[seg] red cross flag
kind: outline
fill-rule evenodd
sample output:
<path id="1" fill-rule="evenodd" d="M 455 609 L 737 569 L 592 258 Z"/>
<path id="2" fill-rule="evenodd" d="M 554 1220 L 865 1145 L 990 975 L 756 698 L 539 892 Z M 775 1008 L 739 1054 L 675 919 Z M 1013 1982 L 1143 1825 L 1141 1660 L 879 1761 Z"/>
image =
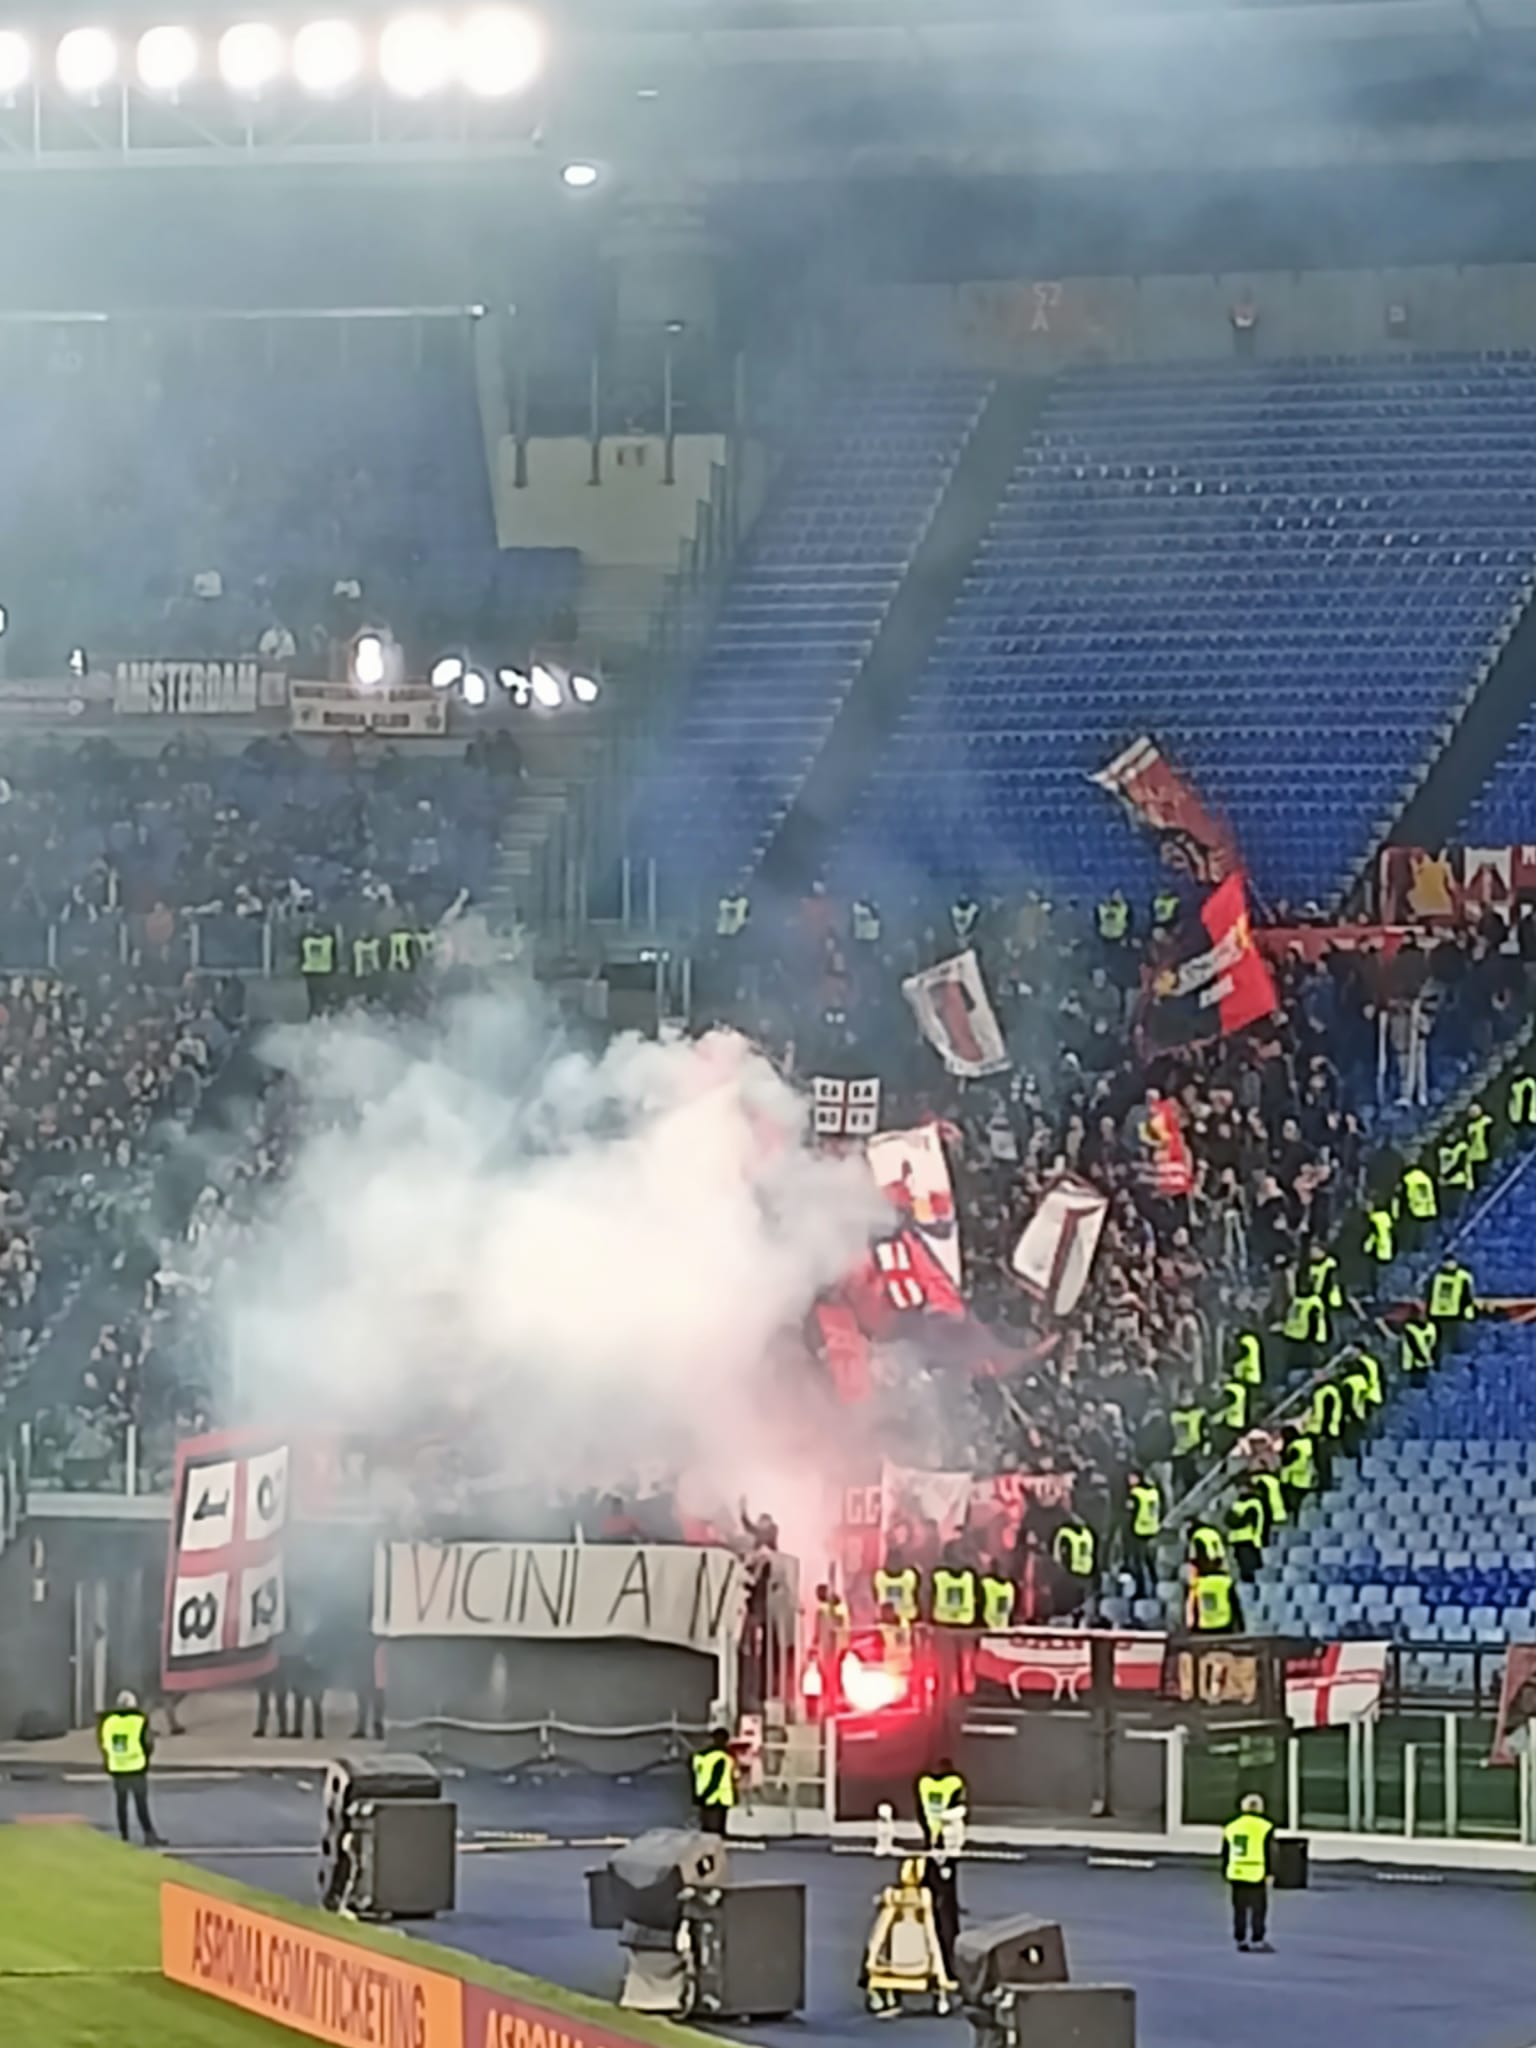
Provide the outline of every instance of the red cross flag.
<path id="1" fill-rule="evenodd" d="M 250 1432 L 216 1432 L 182 1441 L 178 1447 L 168 1564 L 162 1663 L 163 1684 L 168 1691 L 207 1689 L 265 1675 L 274 1670 L 286 1618 L 283 1541 L 288 1511 L 289 1446 Z"/>

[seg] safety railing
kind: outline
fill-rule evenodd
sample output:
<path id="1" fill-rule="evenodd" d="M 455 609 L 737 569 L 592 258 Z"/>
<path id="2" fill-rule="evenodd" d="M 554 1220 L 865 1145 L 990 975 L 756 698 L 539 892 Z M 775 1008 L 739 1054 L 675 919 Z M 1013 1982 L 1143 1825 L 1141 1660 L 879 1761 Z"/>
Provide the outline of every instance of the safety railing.
<path id="1" fill-rule="evenodd" d="M 193 911 L 144 913 L 107 910 L 92 918 L 50 920 L 0 913 L 0 974 L 55 974 L 68 978 L 127 966 L 145 980 L 173 983 L 192 972 L 269 978 L 298 972 L 302 937 L 314 927 L 313 921 Z M 349 937 L 355 920 L 345 910 L 324 920 L 323 928 Z M 371 935 L 375 927 L 357 920 L 358 933 Z M 345 972 L 347 957 L 338 952 L 338 968 Z"/>

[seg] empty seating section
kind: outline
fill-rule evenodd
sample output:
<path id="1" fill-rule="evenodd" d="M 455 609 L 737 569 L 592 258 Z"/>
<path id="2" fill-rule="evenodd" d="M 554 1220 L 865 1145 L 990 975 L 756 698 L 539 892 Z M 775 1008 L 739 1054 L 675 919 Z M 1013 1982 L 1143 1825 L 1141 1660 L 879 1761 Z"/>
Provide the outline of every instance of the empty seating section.
<path id="1" fill-rule="evenodd" d="M 1378 1430 L 1354 1459 L 1336 1466 L 1331 1489 L 1276 1539 L 1253 1601 L 1253 1621 L 1314 1635 L 1392 1636 L 1428 1646 L 1426 1676 L 1447 1676 L 1433 1646 L 1460 1646 L 1536 1636 L 1536 1327 L 1489 1318 L 1475 1326 L 1463 1351 L 1440 1365 L 1423 1385 L 1397 1391 Z M 1486 1297 L 1532 1292 L 1531 1244 L 1536 1241 L 1536 1175 L 1514 1169 L 1502 1196 L 1474 1225 L 1459 1248 Z"/>
<path id="2" fill-rule="evenodd" d="M 1536 841 L 1536 715 L 1528 713 L 1515 737 L 1501 755 L 1489 779 L 1465 817 L 1456 835 L 1462 844 L 1488 846 Z"/>
<path id="3" fill-rule="evenodd" d="M 1043 873 L 1062 886 L 1092 891 L 1135 876 L 1138 857 L 1084 777 L 1138 732 L 1152 731 L 1230 817 L 1265 893 L 1305 899 L 1337 888 L 1421 764 L 1497 633 L 1527 593 L 1536 544 L 1536 359 L 1522 354 L 1378 362 L 1343 360 L 1113 369 L 1064 375 L 1050 399 L 895 740 L 866 793 L 849 851 L 871 838 L 956 877 Z"/>
<path id="4" fill-rule="evenodd" d="M 680 728 L 670 739 L 637 811 L 636 843 L 675 875 L 725 878 L 747 866 L 785 814 L 865 658 L 988 394 L 986 380 L 964 375 L 870 379 L 835 391 L 781 476 L 733 574 Z"/>

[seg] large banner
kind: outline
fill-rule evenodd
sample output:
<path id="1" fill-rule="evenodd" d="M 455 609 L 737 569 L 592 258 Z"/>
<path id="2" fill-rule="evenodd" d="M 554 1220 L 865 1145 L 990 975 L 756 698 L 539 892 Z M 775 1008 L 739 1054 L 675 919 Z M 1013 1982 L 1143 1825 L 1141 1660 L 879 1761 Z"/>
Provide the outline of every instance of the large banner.
<path id="1" fill-rule="evenodd" d="M 220 661 L 132 660 L 117 663 L 113 680 L 114 713 L 123 716 L 250 716 L 265 708 L 280 707 L 286 699 L 287 679 L 281 670 L 266 670 L 256 658 Z"/>
<path id="2" fill-rule="evenodd" d="M 1313 1658 L 1288 1660 L 1286 1671 L 1286 1713 L 1296 1730 L 1345 1725 L 1377 1716 L 1384 1688 L 1389 1649 L 1387 1642 L 1348 1642 L 1332 1645 Z"/>
<path id="3" fill-rule="evenodd" d="M 1014 1697 L 1047 1696 L 1057 1702 L 1074 1703 L 1088 1690 L 1092 1675 L 1091 1638 L 1083 1631 L 1050 1632 L 1037 1630 L 982 1637 L 977 1648 L 976 1677 L 1001 1687 Z M 1161 1692 L 1167 1639 L 1162 1635 L 1117 1637 L 1112 1650 L 1113 1687 L 1116 1691 L 1155 1695 Z"/>
<path id="4" fill-rule="evenodd" d="M 464 1990 L 459 1980 L 384 1952 L 182 1885 L 166 1883 L 160 1895 L 161 1972 L 166 1979 L 338 2048 L 356 2048 L 359 2043 L 394 2044 L 394 2048 L 461 2048 Z"/>
<path id="5" fill-rule="evenodd" d="M 347 1937 L 184 1885 L 166 1882 L 160 1891 L 160 1966 L 164 1979 L 254 2014 L 295 2035 L 348 2048 L 639 2048 L 640 2040 L 705 2044 L 709 2037 L 647 2018 L 628 2026 L 624 2012 L 596 2000 L 563 1995 L 559 2007 L 538 2003 L 536 1980 L 523 1979 L 513 1991 L 471 1982 Z"/>
<path id="6" fill-rule="evenodd" d="M 1508 844 L 1497 846 L 1465 846 L 1433 851 L 1417 847 L 1387 846 L 1379 856 L 1378 913 L 1384 924 L 1445 923 L 1466 920 L 1484 906 L 1504 910 L 1536 899 L 1536 844 Z"/>
<path id="7" fill-rule="evenodd" d="M 1025 1290 L 1059 1319 L 1070 1314 L 1080 1300 L 1088 1280 L 1109 1207 L 1108 1197 L 1092 1184 L 1070 1173 L 1061 1173 L 1050 1182 L 1018 1240 L 1011 1258 L 1011 1268 Z"/>
<path id="8" fill-rule="evenodd" d="M 266 1675 L 274 1669 L 286 1615 L 283 1543 L 288 1517 L 289 1450 L 285 1443 L 243 1432 L 214 1432 L 179 1443 L 173 1496 L 162 1651 L 162 1678 L 167 1691 L 184 1691 L 223 1686 Z"/>
<path id="9" fill-rule="evenodd" d="M 1495 1734 L 1489 1760 L 1491 1764 L 1509 1766 L 1515 1763 L 1519 1755 L 1536 1752 L 1536 1681 L 1536 1644 L 1515 1643 L 1507 1649 Z"/>
<path id="10" fill-rule="evenodd" d="M 1239 864 L 1235 842 L 1229 827 L 1210 813 L 1192 786 L 1176 771 L 1150 737 L 1143 736 L 1090 778 L 1097 785 L 1122 799 L 1134 817 L 1157 835 L 1161 860 L 1206 884 L 1216 884 L 1237 871 Z"/>
<path id="11" fill-rule="evenodd" d="M 345 684 L 295 681 L 289 685 L 290 723 L 295 732 L 319 735 L 405 737 L 442 737 L 448 732 L 447 694 L 424 687 L 405 686 L 358 689 Z"/>
<path id="12" fill-rule="evenodd" d="M 647 1641 L 715 1653 L 740 1631 L 747 1578 L 741 1559 L 725 1549 L 693 1546 L 411 1541 L 380 1544 L 375 1555 L 373 1632 L 384 1638 L 472 1637 L 559 1640 L 609 1638 Z"/>
<path id="13" fill-rule="evenodd" d="M 881 1529 L 886 1546 L 898 1548 L 913 1562 L 930 1565 L 944 1544 L 968 1531 L 986 1552 L 1000 1553 L 1010 1546 L 1026 1513 L 1036 1506 L 1052 1510 L 1066 1507 L 1072 1499 L 1073 1474 L 1011 1472 L 979 1477 L 967 1472 L 934 1471 L 903 1467 L 886 1461 L 881 1468 Z"/>
<path id="14" fill-rule="evenodd" d="M 1187 920 L 1172 934 L 1173 955 L 1150 971 L 1143 1023 L 1148 1038 L 1154 1045 L 1173 1046 L 1194 1044 L 1238 1031 L 1274 1013 L 1279 1001 L 1269 964 L 1254 942 L 1243 877 L 1233 873 L 1208 896 L 1195 917 Z"/>
<path id="15" fill-rule="evenodd" d="M 978 1078 L 1005 1068 L 1011 1063 L 1006 1042 L 992 1007 L 976 954 L 968 950 L 902 981 L 902 989 L 923 1034 L 952 1074 L 964 1078 Z"/>

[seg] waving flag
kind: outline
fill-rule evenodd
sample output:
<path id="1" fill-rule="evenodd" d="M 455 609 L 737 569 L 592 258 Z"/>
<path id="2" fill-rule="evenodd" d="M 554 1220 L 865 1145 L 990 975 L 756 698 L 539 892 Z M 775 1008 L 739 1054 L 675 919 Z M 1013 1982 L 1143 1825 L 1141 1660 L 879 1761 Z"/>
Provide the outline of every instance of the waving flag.
<path id="1" fill-rule="evenodd" d="M 1162 860 L 1203 882 L 1218 883 L 1238 869 L 1236 846 L 1229 827 L 1212 815 L 1186 779 L 1172 766 L 1151 738 L 1143 736 L 1090 778 L 1100 787 L 1121 798 L 1133 814 L 1157 835 Z"/>
<path id="2" fill-rule="evenodd" d="M 976 954 L 968 950 L 903 981 L 902 989 L 923 1034 L 952 1074 L 971 1079 L 1001 1070 L 1011 1064 L 1006 1042 L 992 1007 Z"/>
<path id="3" fill-rule="evenodd" d="M 962 1281 L 962 1258 L 957 1213 L 949 1167 L 939 1126 L 930 1122 L 913 1128 L 882 1133 L 870 1139 L 866 1149 L 873 1177 L 908 1229 L 917 1235 L 957 1289 Z"/>
<path id="4" fill-rule="evenodd" d="M 1390 1646 L 1384 1642 L 1350 1642 L 1332 1645 L 1315 1658 L 1287 1660 L 1285 1690 L 1287 1717 L 1295 1729 L 1327 1727 L 1372 1718 L 1379 1712 Z"/>
<path id="5" fill-rule="evenodd" d="M 1108 1198 L 1089 1182 L 1065 1172 L 1051 1181 L 1019 1238 L 1011 1259 L 1012 1269 L 1028 1293 L 1058 1317 L 1068 1316 L 1080 1300 L 1088 1279 L 1109 1206 Z"/>
<path id="6" fill-rule="evenodd" d="M 1149 971 L 1143 1026 L 1154 1044 L 1165 1046 L 1193 1044 L 1239 1031 L 1275 1011 L 1278 999 L 1271 970 L 1252 933 L 1243 878 L 1234 873 L 1209 895 L 1195 919 L 1185 921 L 1172 936 L 1173 955 Z"/>

